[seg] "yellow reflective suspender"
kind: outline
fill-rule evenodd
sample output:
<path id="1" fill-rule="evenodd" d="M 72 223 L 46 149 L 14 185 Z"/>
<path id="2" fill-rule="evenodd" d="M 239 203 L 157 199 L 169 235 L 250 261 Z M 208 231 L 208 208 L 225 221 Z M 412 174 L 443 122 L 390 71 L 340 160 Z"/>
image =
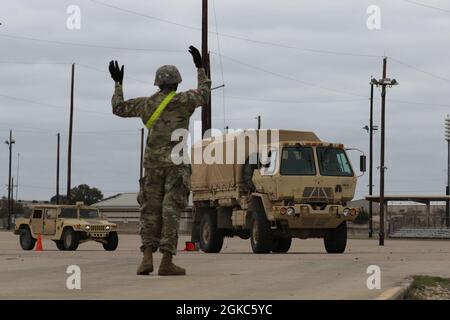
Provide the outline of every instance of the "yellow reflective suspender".
<path id="1" fill-rule="evenodd" d="M 149 120 L 147 121 L 146 126 L 149 130 L 153 124 L 159 117 L 162 112 L 168 104 L 173 98 L 176 94 L 176 93 L 177 92 L 173 91 L 168 94 L 157 108 L 151 116 Z"/>

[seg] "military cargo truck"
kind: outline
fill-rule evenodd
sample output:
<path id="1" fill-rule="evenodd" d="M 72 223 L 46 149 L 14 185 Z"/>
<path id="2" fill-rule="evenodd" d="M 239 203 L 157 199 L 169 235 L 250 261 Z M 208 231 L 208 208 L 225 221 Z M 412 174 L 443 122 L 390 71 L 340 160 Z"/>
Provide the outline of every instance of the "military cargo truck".
<path id="1" fill-rule="evenodd" d="M 345 251 L 347 240 L 347 222 L 356 218 L 359 210 L 347 206 L 347 202 L 353 199 L 357 181 L 355 173 L 342 144 L 323 142 L 312 132 L 278 130 L 275 137 L 274 131 L 246 130 L 204 140 L 192 147 L 192 168 L 191 185 L 193 201 L 193 220 L 192 241 L 199 242 L 201 250 L 208 253 L 220 253 L 224 238 L 237 236 L 243 239 L 250 239 L 252 249 L 254 253 L 285 253 L 290 249 L 292 238 L 323 238 L 326 251 L 330 253 L 341 253 Z M 204 153 L 218 156 L 233 161 L 213 162 L 193 158 Z M 238 152 L 239 141 L 244 141 L 245 145 L 244 151 Z M 366 170 L 362 164 L 360 170 Z M 269 136 L 266 140 L 260 138 Z"/>
<path id="2" fill-rule="evenodd" d="M 31 250 L 35 247 L 36 241 L 39 235 L 44 239 L 53 240 L 59 250 L 65 250 L 72 251 L 77 250 L 79 244 L 89 241 L 95 241 L 101 243 L 106 251 L 112 251 L 116 250 L 118 243 L 117 225 L 108 221 L 99 211 L 96 207 L 86 206 L 82 203 L 78 203 L 75 205 L 37 205 L 32 208 L 32 212 L 29 218 L 22 218 L 16 219 L 15 224 L 14 234 L 19 235 L 19 241 L 23 250 Z"/>

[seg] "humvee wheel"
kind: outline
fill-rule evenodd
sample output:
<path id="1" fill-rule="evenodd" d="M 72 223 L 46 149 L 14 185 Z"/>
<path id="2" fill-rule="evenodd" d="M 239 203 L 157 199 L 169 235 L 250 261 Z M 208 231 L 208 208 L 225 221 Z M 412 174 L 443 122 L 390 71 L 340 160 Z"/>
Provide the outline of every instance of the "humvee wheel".
<path id="1" fill-rule="evenodd" d="M 65 249 L 64 244 L 62 240 L 56 240 L 54 241 L 56 245 L 59 250 L 64 251 Z"/>
<path id="2" fill-rule="evenodd" d="M 273 242 L 273 247 L 272 252 L 277 253 L 285 253 L 289 251 L 292 241 L 292 237 L 290 236 L 288 237 L 276 237 Z"/>
<path id="3" fill-rule="evenodd" d="M 63 232 L 61 241 L 62 241 L 64 249 L 65 250 L 71 251 L 75 251 L 78 247 L 79 243 L 79 235 L 71 228 L 65 228 Z"/>
<path id="4" fill-rule="evenodd" d="M 202 216 L 200 227 L 200 246 L 201 250 L 207 253 L 217 253 L 221 251 L 223 244 L 224 235 L 222 230 L 217 227 L 217 215 L 213 213 L 207 213 Z"/>
<path id="5" fill-rule="evenodd" d="M 345 220 L 336 229 L 328 230 L 324 238 L 324 243 L 327 253 L 342 253 L 345 251 L 347 240 L 347 225 Z"/>
<path id="6" fill-rule="evenodd" d="M 272 250 L 273 242 L 270 230 L 270 226 L 269 222 L 266 217 L 265 213 L 259 212 L 254 212 L 252 216 L 251 225 L 251 246 L 254 253 L 268 253 Z"/>
<path id="7" fill-rule="evenodd" d="M 106 251 L 114 251 L 117 249 L 119 240 L 117 232 L 110 232 L 107 238 L 106 239 L 107 242 L 106 243 L 102 243 L 103 246 Z"/>
<path id="8" fill-rule="evenodd" d="M 24 228 L 20 230 L 20 237 L 19 239 L 21 248 L 24 250 L 31 250 L 34 248 L 36 241 L 37 240 L 33 238 L 29 229 L 28 228 Z"/>

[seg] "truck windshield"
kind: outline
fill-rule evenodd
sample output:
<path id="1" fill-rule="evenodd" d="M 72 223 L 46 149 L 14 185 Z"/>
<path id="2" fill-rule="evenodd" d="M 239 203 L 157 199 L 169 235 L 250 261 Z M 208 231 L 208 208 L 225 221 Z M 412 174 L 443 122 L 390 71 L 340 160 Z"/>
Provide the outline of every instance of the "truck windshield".
<path id="1" fill-rule="evenodd" d="M 282 153 L 281 166 L 280 171 L 281 175 L 315 175 L 316 171 L 314 163 L 314 158 L 312 148 L 299 146 L 297 147 L 284 147 Z"/>
<path id="2" fill-rule="evenodd" d="M 318 158 L 320 173 L 324 176 L 354 176 L 349 162 L 344 150 L 343 149 L 327 147 L 317 147 L 317 154 Z"/>
<path id="3" fill-rule="evenodd" d="M 76 219 L 77 217 L 77 212 L 76 208 L 61 208 L 59 216 L 61 218 L 72 218 Z"/>
<path id="4" fill-rule="evenodd" d="M 80 209 L 80 218 L 83 219 L 99 219 L 98 210 L 94 209 Z"/>

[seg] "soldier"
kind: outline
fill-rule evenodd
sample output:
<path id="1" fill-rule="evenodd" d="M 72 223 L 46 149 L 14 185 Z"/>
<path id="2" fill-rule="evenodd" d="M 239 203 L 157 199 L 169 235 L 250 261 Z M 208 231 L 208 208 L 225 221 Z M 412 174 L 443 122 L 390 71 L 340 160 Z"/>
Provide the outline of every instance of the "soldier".
<path id="1" fill-rule="evenodd" d="M 211 84 L 202 65 L 202 58 L 198 50 L 190 45 L 189 50 L 193 58 L 198 74 L 198 88 L 184 92 L 176 93 L 178 85 L 182 80 L 180 73 L 175 66 L 167 65 L 161 67 L 157 70 L 154 84 L 161 89 L 151 96 L 133 99 L 124 101 L 122 85 L 124 73 L 124 65 L 120 69 L 117 61 L 111 61 L 109 67 L 111 76 L 115 82 L 115 89 L 112 99 L 113 114 L 122 117 L 140 117 L 148 129 L 148 136 L 146 144 L 144 161 L 145 175 L 140 181 L 140 191 L 138 197 L 141 215 L 140 230 L 142 242 L 141 250 L 144 256 L 142 262 L 137 271 L 137 275 L 147 275 L 153 271 L 153 254 L 158 249 L 164 254 L 158 271 L 158 275 L 186 275 L 186 270 L 172 263 L 172 257 L 176 254 L 178 235 L 179 220 L 181 212 L 187 206 L 190 183 L 190 164 L 175 165 L 171 159 L 172 148 L 180 142 L 171 140 L 171 133 L 177 129 L 188 129 L 190 117 L 198 106 L 205 106 L 209 100 Z"/>

